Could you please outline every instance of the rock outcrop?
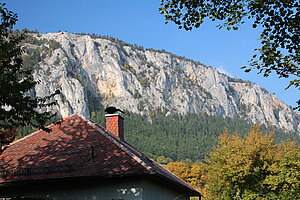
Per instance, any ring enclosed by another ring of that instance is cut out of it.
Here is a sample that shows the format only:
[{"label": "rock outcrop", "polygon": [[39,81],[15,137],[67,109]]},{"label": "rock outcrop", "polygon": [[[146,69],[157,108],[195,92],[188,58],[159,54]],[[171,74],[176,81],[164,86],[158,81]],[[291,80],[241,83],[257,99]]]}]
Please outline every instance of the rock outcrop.
[{"label": "rock outcrop", "polygon": [[88,117],[91,110],[103,105],[113,105],[123,109],[138,113],[149,113],[159,108],[164,108],[170,113],[179,113],[183,114],[191,112],[233,117],[238,116],[250,122],[276,126],[287,131],[299,131],[299,115],[281,101],[273,94],[271,94],[256,84],[227,76],[214,68],[205,66],[205,65],[167,52],[134,46],[109,37],[97,37],[93,35],[85,35],[60,32],[61,33],[33,34],[24,42],[28,52],[24,56],[25,64],[35,68],[35,79],[42,81],[35,88],[36,96],[43,96],[51,93],[56,89],[61,89],[61,94],[56,97],[58,104],[56,108],[62,116],[67,116],[77,112]]}]

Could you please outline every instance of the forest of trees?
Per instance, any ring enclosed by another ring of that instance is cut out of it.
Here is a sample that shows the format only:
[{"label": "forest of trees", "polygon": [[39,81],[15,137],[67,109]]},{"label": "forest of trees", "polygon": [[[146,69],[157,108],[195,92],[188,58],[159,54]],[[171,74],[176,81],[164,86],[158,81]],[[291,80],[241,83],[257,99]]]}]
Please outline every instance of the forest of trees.
[{"label": "forest of trees", "polygon": [[[126,112],[124,117],[125,119],[125,137],[126,141],[155,159],[159,159],[161,163],[166,164],[171,159],[164,159],[162,156],[166,158],[170,158],[175,161],[183,161],[190,158],[193,161],[201,160],[210,153],[212,147],[216,145],[216,138],[227,129],[232,133],[238,132],[239,134],[244,135],[251,129],[251,125],[242,119],[217,116],[209,116],[205,114],[198,114],[190,113],[186,115],[181,115],[177,114],[166,116],[163,110],[152,111],[150,116]],[[278,142],[290,138],[294,140],[300,141],[299,137],[292,133],[286,134],[278,130],[274,129],[275,139]],[[91,119],[101,125],[105,126],[105,115],[103,111],[99,110],[91,113]],[[266,130],[265,126],[260,129]]]}]

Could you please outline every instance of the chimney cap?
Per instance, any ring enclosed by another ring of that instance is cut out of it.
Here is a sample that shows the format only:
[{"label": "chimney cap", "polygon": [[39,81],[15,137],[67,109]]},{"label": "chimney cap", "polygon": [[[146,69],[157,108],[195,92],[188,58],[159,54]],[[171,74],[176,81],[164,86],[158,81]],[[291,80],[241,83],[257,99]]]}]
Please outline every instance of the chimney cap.
[{"label": "chimney cap", "polygon": [[124,111],[121,110],[115,107],[111,106],[107,107],[104,111],[109,114],[113,114],[119,111],[120,112],[124,114]]}]

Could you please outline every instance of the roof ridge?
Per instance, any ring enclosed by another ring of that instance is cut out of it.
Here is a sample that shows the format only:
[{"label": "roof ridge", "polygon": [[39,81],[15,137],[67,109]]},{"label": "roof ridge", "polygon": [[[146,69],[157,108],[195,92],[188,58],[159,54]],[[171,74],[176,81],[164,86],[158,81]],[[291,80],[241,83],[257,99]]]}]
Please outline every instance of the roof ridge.
[{"label": "roof ridge", "polygon": [[93,122],[82,115],[80,114],[77,115],[82,118],[84,120],[89,124],[93,126],[97,131],[106,137],[112,142],[120,148],[131,157],[139,163],[151,173],[154,171],[155,171],[152,166],[149,165],[136,155],[133,151],[128,148],[123,144],[121,143],[124,141],[121,141],[118,139],[112,136],[112,134],[110,134],[108,130],[105,129],[105,128],[98,124]]}]

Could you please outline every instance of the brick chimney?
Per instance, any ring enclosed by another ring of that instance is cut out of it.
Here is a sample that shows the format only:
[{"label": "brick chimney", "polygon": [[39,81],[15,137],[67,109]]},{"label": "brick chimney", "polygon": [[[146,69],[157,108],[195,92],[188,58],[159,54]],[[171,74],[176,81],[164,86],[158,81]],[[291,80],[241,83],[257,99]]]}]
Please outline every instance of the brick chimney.
[{"label": "brick chimney", "polygon": [[106,119],[106,129],[118,138],[122,140],[124,140],[124,120],[122,116],[118,114],[107,114],[105,115]]}]

